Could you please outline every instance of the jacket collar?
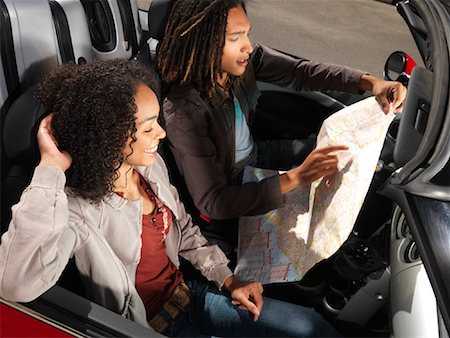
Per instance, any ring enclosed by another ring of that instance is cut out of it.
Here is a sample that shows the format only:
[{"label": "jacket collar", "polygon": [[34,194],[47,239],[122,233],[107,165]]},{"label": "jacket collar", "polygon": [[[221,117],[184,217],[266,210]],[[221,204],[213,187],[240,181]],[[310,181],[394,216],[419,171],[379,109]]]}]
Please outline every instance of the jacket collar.
[{"label": "jacket collar", "polygon": [[[147,167],[143,166],[138,166],[134,167],[144,178],[149,184],[153,191],[158,197],[158,199],[170,209],[176,218],[178,218],[178,214],[177,203],[173,197],[170,188],[160,183],[165,180],[169,183],[167,175],[167,169],[164,161],[160,155],[157,155],[153,164]],[[110,195],[104,198],[104,202],[106,203],[116,210],[121,208],[131,202],[114,193]]]}]

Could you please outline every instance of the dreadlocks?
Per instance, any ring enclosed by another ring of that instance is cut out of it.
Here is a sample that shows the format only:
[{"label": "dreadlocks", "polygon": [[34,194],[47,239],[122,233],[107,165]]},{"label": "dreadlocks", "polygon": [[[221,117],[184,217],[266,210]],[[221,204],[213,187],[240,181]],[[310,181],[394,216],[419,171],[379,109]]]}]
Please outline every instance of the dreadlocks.
[{"label": "dreadlocks", "polygon": [[228,11],[241,5],[245,11],[245,0],[177,0],[172,9],[163,39],[159,46],[157,61],[157,65],[164,83],[169,86],[174,83],[185,84],[194,86],[202,96],[211,99],[214,95],[218,86],[217,81],[222,75],[221,61],[225,39]]}]

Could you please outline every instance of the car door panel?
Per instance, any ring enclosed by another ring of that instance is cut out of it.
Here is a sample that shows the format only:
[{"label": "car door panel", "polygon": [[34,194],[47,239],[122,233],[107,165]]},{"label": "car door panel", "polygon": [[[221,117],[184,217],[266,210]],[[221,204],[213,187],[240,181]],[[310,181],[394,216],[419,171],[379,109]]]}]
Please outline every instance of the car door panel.
[{"label": "car door panel", "polygon": [[[415,287],[409,298],[428,311],[419,312],[408,321],[411,327],[420,322],[419,332],[431,322],[438,328],[440,322],[444,322],[439,331],[425,332],[426,336],[449,336],[444,327],[450,326],[450,296],[448,285],[450,278],[450,250],[448,245],[450,238],[450,190],[449,186],[450,132],[449,85],[449,60],[450,22],[449,7],[437,0],[400,2],[399,12],[413,13],[412,20],[410,15],[403,15],[421,51],[426,68],[416,68],[411,77],[406,101],[395,147],[394,160],[397,169],[380,192],[395,201],[404,216],[404,221],[408,230],[408,239],[399,239],[405,246],[392,247],[393,257],[398,263],[391,268],[403,267],[397,274],[403,281],[391,280],[391,289],[393,310],[411,313],[408,303],[395,298],[395,292],[401,292],[408,283],[423,284],[422,288]],[[406,336],[407,327],[405,323],[394,326],[394,336]],[[429,280],[432,291],[424,285],[425,278]],[[422,323],[420,318],[427,318],[427,323]],[[412,273],[413,269],[420,269],[420,272]],[[399,225],[393,222],[393,230]],[[415,248],[411,257],[411,247]],[[433,306],[434,301],[438,306]]]}]

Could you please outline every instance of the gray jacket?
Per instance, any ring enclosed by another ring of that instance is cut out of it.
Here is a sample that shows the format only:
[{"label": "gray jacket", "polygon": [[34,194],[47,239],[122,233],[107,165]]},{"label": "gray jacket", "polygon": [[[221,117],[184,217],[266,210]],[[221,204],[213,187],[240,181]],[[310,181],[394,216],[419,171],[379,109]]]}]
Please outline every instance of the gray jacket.
[{"label": "gray jacket", "polygon": [[[71,256],[75,256],[76,264],[83,278],[88,296],[93,301],[105,307],[148,327],[144,305],[135,288],[135,277],[138,264],[140,260],[142,220],[142,200],[130,201],[113,194],[95,205],[86,200],[73,196],[65,189],[65,175],[58,167],[38,166],[35,170],[31,183],[25,190],[19,202],[12,208],[13,216],[8,231],[3,235],[0,247],[0,297],[13,301],[27,302],[33,300],[46,291],[56,283]],[[162,158],[158,156],[152,167],[142,167],[136,168],[147,180],[158,197],[174,213],[174,221],[166,238],[167,255],[175,265],[179,266],[179,255],[187,259],[209,280],[214,282],[220,288],[226,278],[232,274],[227,266],[228,260],[221,250],[215,245],[209,245],[197,226],[192,225],[191,217],[187,214],[175,188],[170,184],[167,169]]]}]

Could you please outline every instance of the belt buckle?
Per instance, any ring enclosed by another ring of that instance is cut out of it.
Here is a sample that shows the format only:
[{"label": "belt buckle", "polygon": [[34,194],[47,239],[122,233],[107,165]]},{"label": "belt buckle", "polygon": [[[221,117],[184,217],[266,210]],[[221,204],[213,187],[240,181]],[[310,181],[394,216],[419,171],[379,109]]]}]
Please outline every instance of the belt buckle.
[{"label": "belt buckle", "polygon": [[[186,313],[188,309],[190,302],[190,295],[188,286],[182,282],[176,286],[170,297],[164,304],[162,309],[170,316],[172,320],[175,320],[181,312]],[[169,321],[165,317],[165,316],[159,313],[148,323],[156,332],[163,333],[169,326]]]},{"label": "belt buckle", "polygon": [[179,308],[182,312],[186,313],[188,309],[190,302],[190,294],[188,286],[185,283],[181,282],[174,290],[169,300],[171,302]]},{"label": "belt buckle", "polygon": [[167,320],[161,314],[157,314],[155,317],[150,320],[149,324],[156,332],[161,333],[165,332],[169,326],[169,324]]}]

